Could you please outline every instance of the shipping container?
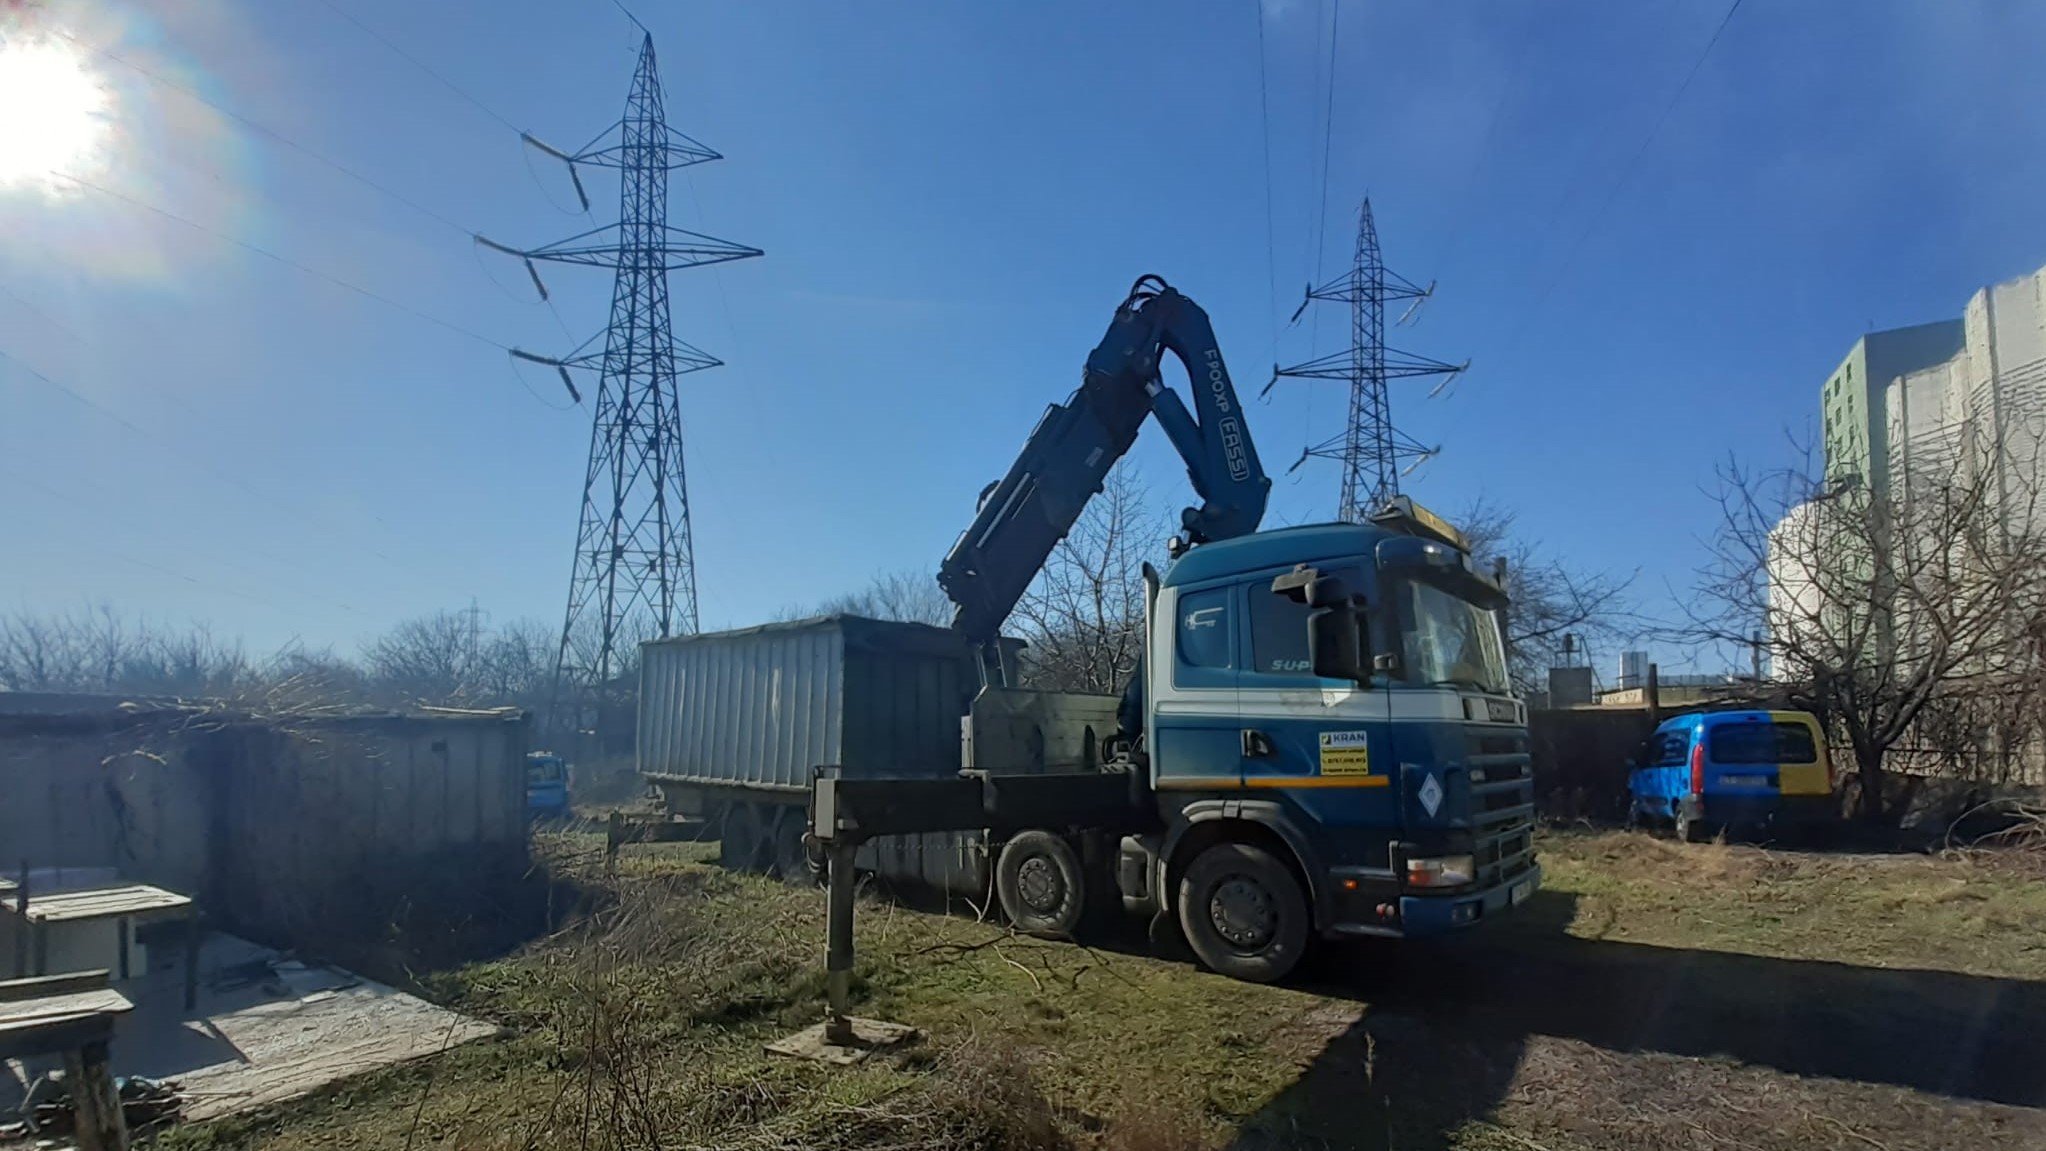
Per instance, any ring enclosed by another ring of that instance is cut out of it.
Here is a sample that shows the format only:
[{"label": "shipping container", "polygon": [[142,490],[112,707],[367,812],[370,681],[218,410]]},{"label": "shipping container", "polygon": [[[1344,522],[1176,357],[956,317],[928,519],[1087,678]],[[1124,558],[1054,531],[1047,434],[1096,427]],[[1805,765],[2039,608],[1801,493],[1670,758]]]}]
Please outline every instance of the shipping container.
[{"label": "shipping container", "polygon": [[[1005,774],[1098,768],[1101,740],[1114,731],[1115,698],[1006,690],[981,693],[971,647],[954,630],[836,614],[813,619],[647,642],[642,649],[637,741],[640,773],[658,789],[670,814],[698,822],[703,836],[717,838],[725,866],[795,876],[809,868],[802,841],[813,772],[828,765],[852,777],[943,777],[972,766]],[[862,847],[860,865],[883,875],[968,895],[985,895],[988,879],[986,837],[978,832],[876,838]]]},{"label": "shipping container", "polygon": [[[743,870],[773,870],[792,877],[808,869],[802,843],[810,784],[815,769],[829,765],[859,776],[943,776],[961,770],[961,722],[979,682],[970,649],[956,632],[926,625],[833,615],[811,619],[655,641],[642,645],[637,747],[639,770],[660,792],[671,814],[701,821],[705,835],[718,837],[724,865]],[[862,863],[885,874],[964,891],[985,889],[984,849],[969,843],[924,846],[875,841]]]},{"label": "shipping container", "polygon": [[639,768],[647,777],[758,791],[807,794],[814,768],[833,764],[849,775],[945,775],[960,769],[960,723],[977,685],[970,650],[958,633],[928,625],[834,616],[649,642],[642,649],[638,742]]}]

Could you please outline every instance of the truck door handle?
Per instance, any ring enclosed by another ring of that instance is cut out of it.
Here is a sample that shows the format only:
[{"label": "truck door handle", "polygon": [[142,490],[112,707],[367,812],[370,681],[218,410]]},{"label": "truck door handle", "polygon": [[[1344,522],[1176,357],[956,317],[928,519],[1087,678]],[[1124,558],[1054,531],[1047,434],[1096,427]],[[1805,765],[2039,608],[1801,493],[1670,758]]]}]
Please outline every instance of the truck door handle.
[{"label": "truck door handle", "polygon": [[1275,749],[1269,737],[1259,731],[1252,729],[1242,729],[1241,734],[1242,755],[1246,758],[1266,758],[1275,755]]}]

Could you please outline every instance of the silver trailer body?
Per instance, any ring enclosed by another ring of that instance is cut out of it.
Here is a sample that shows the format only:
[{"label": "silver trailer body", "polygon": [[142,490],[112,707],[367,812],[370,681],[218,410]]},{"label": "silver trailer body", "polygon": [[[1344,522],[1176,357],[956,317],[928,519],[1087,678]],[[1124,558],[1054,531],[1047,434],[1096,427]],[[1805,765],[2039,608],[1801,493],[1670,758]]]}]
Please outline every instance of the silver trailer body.
[{"label": "silver trailer body", "polygon": [[[932,626],[836,616],[655,641],[642,645],[637,742],[639,772],[660,791],[671,814],[705,820],[730,867],[790,870],[796,867],[813,772],[827,766],[853,777],[947,776],[967,767],[1005,773],[1098,768],[1101,742],[1115,732],[1115,697],[1000,690],[980,692],[972,652],[956,632]],[[988,892],[989,858],[985,835],[943,833],[875,839],[862,848],[861,863],[881,875],[975,898]]]}]

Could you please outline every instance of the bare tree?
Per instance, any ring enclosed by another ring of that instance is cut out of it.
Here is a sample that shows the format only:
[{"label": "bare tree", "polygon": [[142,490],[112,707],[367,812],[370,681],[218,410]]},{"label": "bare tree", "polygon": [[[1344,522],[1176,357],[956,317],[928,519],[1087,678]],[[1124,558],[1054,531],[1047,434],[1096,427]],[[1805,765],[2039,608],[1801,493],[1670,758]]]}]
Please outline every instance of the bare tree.
[{"label": "bare tree", "polygon": [[558,632],[537,620],[520,619],[495,629],[481,644],[476,680],[480,695],[491,703],[516,704],[530,708],[541,706],[549,692],[558,648]]},{"label": "bare tree", "polygon": [[945,595],[933,572],[912,570],[878,574],[862,591],[829,601],[823,606],[826,612],[842,612],[879,619],[947,626],[952,622],[953,605]]},{"label": "bare tree", "polygon": [[65,618],[61,616],[40,616],[24,610],[0,620],[0,685],[12,691],[49,691],[82,690],[83,662]]},{"label": "bare tree", "polygon": [[105,603],[68,614],[37,615],[24,611],[0,620],[0,686],[15,691],[116,692],[165,695],[223,695],[237,688],[254,674],[239,644],[219,641],[205,624],[192,624],[181,630],[154,626],[141,619],[130,619]]},{"label": "bare tree", "polygon": [[1103,693],[1121,693],[1144,648],[1143,623],[1145,595],[1141,568],[1148,559],[1164,560],[1162,544],[1170,534],[1169,519],[1147,503],[1147,493],[1126,464],[1109,472],[1103,488],[1053,553],[1012,614],[1008,628],[1028,643],[1023,655],[1023,686],[1049,690]]},{"label": "bare tree", "polygon": [[464,703],[476,700],[481,690],[478,680],[479,653],[470,621],[458,612],[440,611],[401,622],[366,645],[363,654],[369,676],[378,690],[400,699],[436,703]]},{"label": "bare tree", "polygon": [[223,697],[236,694],[259,678],[239,641],[218,639],[209,624],[195,622],[181,630],[145,629],[139,651],[129,657],[121,681],[133,690],[145,690],[181,696]]},{"label": "bare tree", "polygon": [[1888,756],[1913,734],[1939,733],[1943,708],[1962,706],[1975,695],[2039,680],[2038,637],[2046,633],[2046,546],[2035,531],[2036,487],[2019,492],[2010,470],[1978,455],[1974,465],[1958,458],[1935,472],[1922,462],[1908,484],[1891,491],[1824,482],[1807,459],[1805,465],[1757,474],[1731,461],[1721,468],[1717,501],[1721,518],[1689,612],[1690,633],[1699,640],[1739,646],[1757,631],[1765,635],[1774,673],[1798,703],[1820,714],[1853,751],[1862,818],[1877,822],[1902,814],[1884,805]]},{"label": "bare tree", "polygon": [[860,590],[830,598],[812,608],[784,608],[774,616],[778,621],[790,621],[841,613],[874,619],[948,626],[952,620],[953,606],[936,581],[935,575],[926,569],[878,573]]},{"label": "bare tree", "polygon": [[1506,590],[1510,601],[1507,624],[1511,676],[1518,692],[1540,690],[1546,669],[1561,662],[1565,637],[1616,643],[1628,637],[1636,622],[1627,598],[1635,575],[1621,577],[1576,569],[1545,553],[1540,542],[1515,532],[1515,513],[1481,497],[1467,508],[1458,523],[1470,546],[1474,566],[1489,574],[1499,559],[1506,560]]}]

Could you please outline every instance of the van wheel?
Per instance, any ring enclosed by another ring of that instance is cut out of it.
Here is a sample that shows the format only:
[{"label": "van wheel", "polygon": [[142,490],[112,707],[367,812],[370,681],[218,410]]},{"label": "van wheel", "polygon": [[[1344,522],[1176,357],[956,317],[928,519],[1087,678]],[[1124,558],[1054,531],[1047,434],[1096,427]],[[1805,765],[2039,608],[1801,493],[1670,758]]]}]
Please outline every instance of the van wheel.
[{"label": "van wheel", "polygon": [[1680,808],[1675,819],[1675,831],[1678,838],[1685,843],[1705,843],[1711,839],[1711,829],[1703,820],[1694,818]]},{"label": "van wheel", "polygon": [[1267,851],[1250,844],[1226,842],[1212,845],[1195,858],[1180,881],[1177,896],[1178,916],[1186,938],[1201,961],[1216,972],[1244,981],[1267,983],[1285,978],[1301,960],[1308,939],[1309,911],[1305,895],[1290,869]]},{"label": "van wheel", "polygon": [[1012,836],[1004,846],[997,861],[995,880],[998,899],[1005,915],[1018,931],[1044,938],[1071,938],[1080,924],[1087,899],[1084,874],[1078,854],[1065,839],[1042,830],[1028,830]]}]

